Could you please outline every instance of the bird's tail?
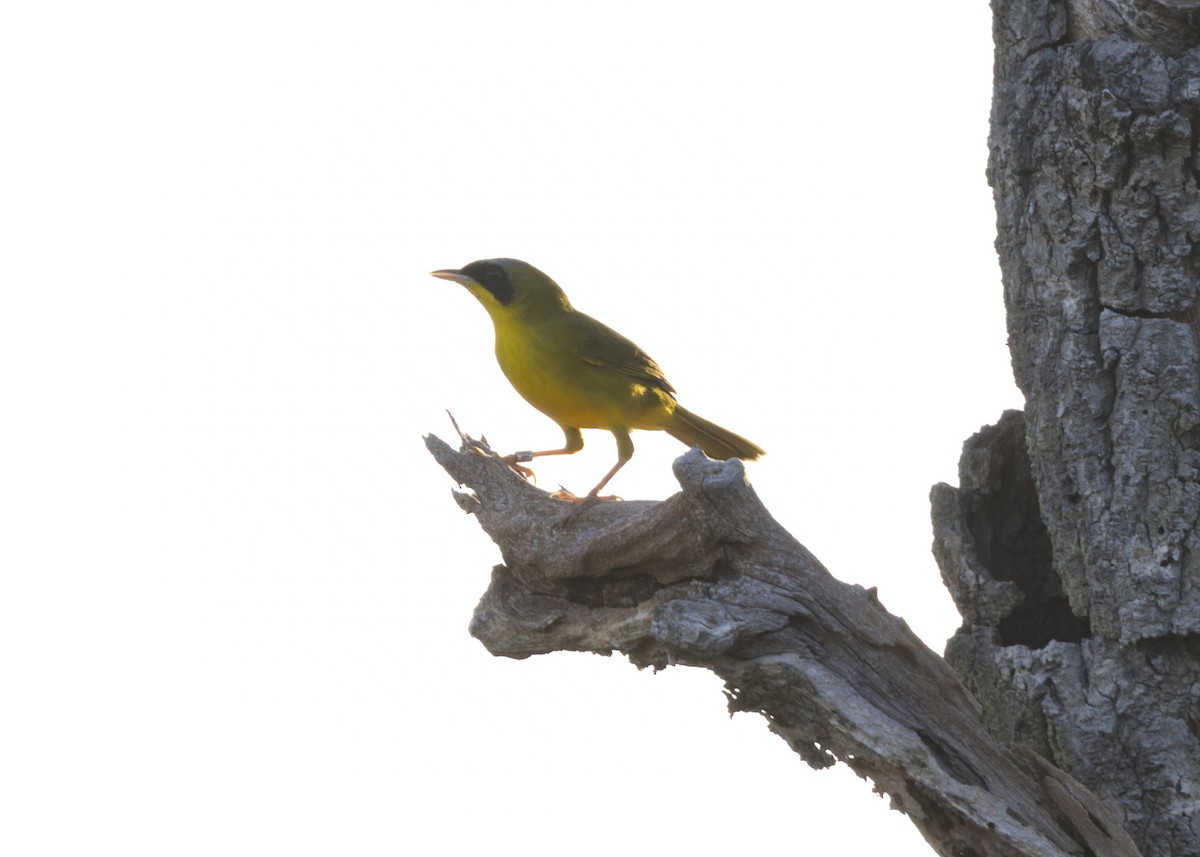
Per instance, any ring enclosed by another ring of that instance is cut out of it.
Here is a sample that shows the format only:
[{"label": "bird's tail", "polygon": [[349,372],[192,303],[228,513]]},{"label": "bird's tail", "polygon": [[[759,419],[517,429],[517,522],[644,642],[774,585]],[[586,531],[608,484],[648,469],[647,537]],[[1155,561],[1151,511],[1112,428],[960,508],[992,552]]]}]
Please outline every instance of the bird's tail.
[{"label": "bird's tail", "polygon": [[718,460],[737,458],[752,460],[764,455],[765,451],[753,443],[738,435],[700,417],[676,405],[671,424],[664,429],[673,437],[690,446],[698,445],[708,457]]}]

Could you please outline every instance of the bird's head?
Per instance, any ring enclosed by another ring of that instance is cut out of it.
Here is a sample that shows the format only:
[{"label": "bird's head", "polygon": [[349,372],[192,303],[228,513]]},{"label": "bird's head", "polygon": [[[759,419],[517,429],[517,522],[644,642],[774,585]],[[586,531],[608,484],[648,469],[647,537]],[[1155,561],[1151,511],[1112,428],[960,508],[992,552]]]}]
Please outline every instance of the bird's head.
[{"label": "bird's head", "polygon": [[533,266],[519,260],[502,258],[476,261],[459,270],[447,269],[430,272],[432,276],[460,283],[480,302],[494,319],[509,319],[515,316],[526,316],[570,310],[570,304],[560,287],[548,276]]}]

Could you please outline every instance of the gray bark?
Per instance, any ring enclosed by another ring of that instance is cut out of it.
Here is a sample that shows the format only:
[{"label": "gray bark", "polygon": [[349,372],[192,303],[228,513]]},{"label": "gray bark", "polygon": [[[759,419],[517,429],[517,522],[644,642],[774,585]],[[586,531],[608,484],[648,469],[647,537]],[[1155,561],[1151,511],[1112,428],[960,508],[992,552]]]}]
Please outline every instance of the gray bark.
[{"label": "gray bark", "polygon": [[1072,41],[1098,40],[1108,35],[1122,34],[1132,41],[1152,48],[1163,54],[1172,55],[1186,51],[1200,42],[1200,0],[1071,0],[1067,5],[1068,35]]},{"label": "gray bark", "polygon": [[[1194,244],[1200,233],[1196,120],[1200,113],[1200,48],[1189,18],[1166,37],[1125,8],[1126,22],[1083,20],[1078,3],[1072,17],[1062,3],[995,0],[996,74],[989,173],[998,213],[998,241],[1014,371],[1028,405],[970,440],[964,450],[958,490],[938,485],[933,491],[936,555],[965,621],[946,654],[981,703],[990,728],[1003,742],[1029,746],[1121,809],[1127,828],[1146,855],[1200,854],[1200,549],[1200,367],[1195,320],[1200,269]],[[1196,4],[1158,4],[1141,8],[1189,15]]]},{"label": "gray bark", "polygon": [[741,462],[711,462],[695,449],[675,463],[683,491],[665,501],[608,503],[581,510],[527,484],[494,457],[454,450],[433,436],[426,446],[453,478],[473,491],[455,495],[499,546],[503,559],[475,612],[470,630],[494,654],[517,658],[558,650],[622,652],[638,667],[683,664],[708,668],[725,681],[731,711],[756,711],[808,764],[821,769],[841,760],[876,784],[943,855],[1137,855],[1116,814],[1085,788],[1029,750],[1008,748],[986,731],[978,706],[946,663],[924,645],[901,620],[885,612],[871,591],[839,582],[772,519],[745,480]]}]

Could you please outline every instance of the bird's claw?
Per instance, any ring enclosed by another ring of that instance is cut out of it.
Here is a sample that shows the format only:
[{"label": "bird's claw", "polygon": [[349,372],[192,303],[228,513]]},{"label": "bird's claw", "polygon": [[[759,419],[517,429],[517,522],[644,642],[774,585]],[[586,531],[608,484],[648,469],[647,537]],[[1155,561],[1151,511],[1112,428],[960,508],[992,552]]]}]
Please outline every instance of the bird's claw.
[{"label": "bird's claw", "polygon": [[561,486],[559,490],[552,493],[552,497],[569,502],[569,506],[564,516],[559,520],[559,525],[568,525],[573,524],[590,508],[602,502],[620,501],[620,497],[608,495],[602,496],[590,493],[581,498]]},{"label": "bird's claw", "polygon": [[559,489],[549,495],[554,498],[578,504],[578,508],[585,509],[600,502],[611,502],[622,501],[623,498],[616,495],[606,495],[600,496],[590,493],[582,498],[560,485]]},{"label": "bird's claw", "polygon": [[536,476],[533,470],[518,463],[522,461],[532,461],[532,456],[527,452],[518,452],[506,456],[502,456],[501,460],[516,472],[525,478],[530,479],[536,484]]},{"label": "bird's claw", "polygon": [[478,440],[464,433],[451,413],[447,411],[448,416],[460,438],[463,449],[481,457],[498,458],[523,477],[532,480],[536,485],[536,474],[529,468],[521,466],[518,462],[527,462],[533,459],[532,453],[527,451],[518,452],[505,456],[501,456],[490,448],[484,435]]}]

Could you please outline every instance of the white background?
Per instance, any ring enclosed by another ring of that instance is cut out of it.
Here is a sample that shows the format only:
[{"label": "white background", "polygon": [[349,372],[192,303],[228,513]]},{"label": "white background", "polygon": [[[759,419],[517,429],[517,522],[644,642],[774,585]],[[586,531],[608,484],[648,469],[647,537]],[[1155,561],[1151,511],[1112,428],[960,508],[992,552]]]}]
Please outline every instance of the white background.
[{"label": "white background", "polygon": [[[524,258],[551,274],[579,307],[628,335],[662,364],[685,406],[750,438],[770,453],[747,472],[769,509],[841,579],[870,586],[938,652],[959,622],[929,552],[928,487],[955,478],[962,440],[1020,402],[1009,368],[985,162],[992,42],[987,4],[938,0],[915,7],[870,0],[866,4],[712,3],[25,3],[0,12],[0,286],[0,513],[0,851],[8,855],[435,854],[519,849],[526,854],[930,854],[912,825],[844,767],[814,773],[753,715],[728,716],[716,677],[696,670],[637,671],[621,658],[558,654],[519,662],[492,658],[465,630],[499,552],[451,500],[451,482],[423,449],[422,434],[454,437],[444,411],[503,451],[557,446],[559,429],[516,397],[494,365],[489,318],[463,289],[426,273],[497,255]],[[635,435],[636,456],[609,487],[626,498],[663,498],[676,490],[669,465],[684,447],[661,433]],[[580,455],[537,463],[540,485],[586,491],[616,459],[611,436],[590,431]]]}]

